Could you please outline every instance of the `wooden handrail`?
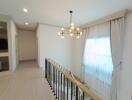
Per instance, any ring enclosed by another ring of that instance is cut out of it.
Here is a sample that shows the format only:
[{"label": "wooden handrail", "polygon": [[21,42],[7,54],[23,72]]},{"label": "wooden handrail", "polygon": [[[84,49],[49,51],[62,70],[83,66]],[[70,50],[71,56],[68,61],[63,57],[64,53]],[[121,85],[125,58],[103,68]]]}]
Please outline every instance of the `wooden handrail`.
[{"label": "wooden handrail", "polygon": [[48,58],[47,61],[50,62],[53,67],[54,67],[63,74],[64,74],[67,79],[68,79],[81,89],[85,94],[86,95],[91,97],[92,99],[93,100],[103,100],[98,96],[91,90],[85,85],[80,81],[78,80],[69,72],[63,67],[58,64],[52,60]]}]

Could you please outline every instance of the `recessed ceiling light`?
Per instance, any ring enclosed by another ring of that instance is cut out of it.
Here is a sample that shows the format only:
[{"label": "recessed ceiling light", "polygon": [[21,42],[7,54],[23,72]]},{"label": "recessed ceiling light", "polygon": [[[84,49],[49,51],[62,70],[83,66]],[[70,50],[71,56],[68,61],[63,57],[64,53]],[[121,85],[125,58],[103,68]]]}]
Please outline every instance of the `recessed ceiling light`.
[{"label": "recessed ceiling light", "polygon": [[25,22],[25,25],[29,25],[29,23],[27,22]]},{"label": "recessed ceiling light", "polygon": [[24,8],[23,9],[23,10],[26,14],[28,11],[28,9]]}]

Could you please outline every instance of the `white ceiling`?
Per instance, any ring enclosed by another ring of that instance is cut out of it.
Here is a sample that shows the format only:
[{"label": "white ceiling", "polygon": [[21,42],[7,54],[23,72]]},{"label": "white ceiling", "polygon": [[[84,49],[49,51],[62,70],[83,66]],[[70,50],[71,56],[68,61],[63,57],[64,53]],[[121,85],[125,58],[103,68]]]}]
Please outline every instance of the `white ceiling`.
[{"label": "white ceiling", "polygon": [[[60,26],[67,26],[69,23],[69,10],[73,10],[74,11],[73,20],[75,24],[80,25],[84,24],[91,21],[95,20],[99,18],[110,14],[117,11],[127,8],[131,8],[132,6],[132,0],[0,0],[0,13],[3,14],[9,15],[13,17],[15,21],[19,28],[29,29],[30,30],[34,30],[36,26],[37,23],[45,23]],[[27,14],[22,11],[23,8],[27,8],[29,12]],[[24,22],[28,21],[30,23],[29,26],[25,26],[24,23]]]}]

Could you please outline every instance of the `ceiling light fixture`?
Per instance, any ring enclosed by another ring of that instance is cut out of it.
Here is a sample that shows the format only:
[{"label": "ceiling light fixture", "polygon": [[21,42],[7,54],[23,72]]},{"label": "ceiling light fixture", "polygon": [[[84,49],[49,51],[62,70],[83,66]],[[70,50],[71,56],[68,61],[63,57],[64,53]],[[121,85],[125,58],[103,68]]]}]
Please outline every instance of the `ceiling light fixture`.
[{"label": "ceiling light fixture", "polygon": [[62,28],[61,29],[60,33],[59,31],[58,34],[63,40],[65,34],[69,34],[69,36],[73,37],[73,36],[77,38],[78,39],[81,37],[82,33],[81,29],[79,27],[75,27],[74,23],[72,21],[72,17],[73,11],[68,12],[70,13],[70,26],[67,28],[66,29]]},{"label": "ceiling light fixture", "polygon": [[26,14],[28,11],[28,9],[24,8],[23,9],[23,10]]},{"label": "ceiling light fixture", "polygon": [[27,22],[25,22],[25,25],[29,25],[29,23]]}]

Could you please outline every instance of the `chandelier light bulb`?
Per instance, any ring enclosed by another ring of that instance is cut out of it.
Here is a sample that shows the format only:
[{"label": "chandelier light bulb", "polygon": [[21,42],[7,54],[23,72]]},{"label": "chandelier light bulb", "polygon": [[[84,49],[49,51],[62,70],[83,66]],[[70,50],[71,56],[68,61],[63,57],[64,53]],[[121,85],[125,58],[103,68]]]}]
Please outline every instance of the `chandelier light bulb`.
[{"label": "chandelier light bulb", "polygon": [[74,23],[71,23],[71,26],[74,26]]},{"label": "chandelier light bulb", "polygon": [[62,31],[64,31],[64,28],[61,28]]},{"label": "chandelier light bulb", "polygon": [[58,33],[59,37],[61,34],[59,31]]},{"label": "chandelier light bulb", "polygon": [[82,35],[82,32],[80,32],[80,35]]},{"label": "chandelier light bulb", "polygon": [[25,25],[29,25],[29,23],[27,22],[25,22]]},{"label": "chandelier light bulb", "polygon": [[77,28],[75,29],[78,31],[81,29]]},{"label": "chandelier light bulb", "polygon": [[28,9],[24,8],[23,7],[23,11],[26,13],[28,13]]},{"label": "chandelier light bulb", "polygon": [[74,34],[72,33],[70,34],[71,38]]},{"label": "chandelier light bulb", "polygon": [[73,26],[71,28],[73,31],[75,27]]},{"label": "chandelier light bulb", "polygon": [[69,32],[71,33],[72,31],[70,28]]}]

